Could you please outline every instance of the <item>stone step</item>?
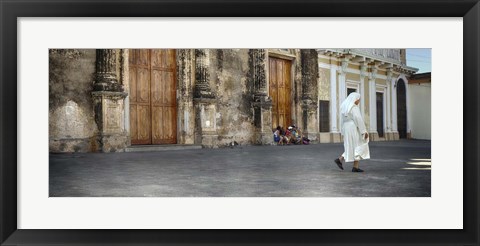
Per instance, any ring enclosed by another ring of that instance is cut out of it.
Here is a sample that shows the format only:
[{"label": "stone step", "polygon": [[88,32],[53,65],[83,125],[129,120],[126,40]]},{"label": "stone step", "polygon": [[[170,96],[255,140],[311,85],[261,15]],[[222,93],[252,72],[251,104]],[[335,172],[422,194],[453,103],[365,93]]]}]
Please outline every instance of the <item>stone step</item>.
[{"label": "stone step", "polygon": [[169,145],[136,145],[130,146],[125,149],[125,152],[151,152],[164,151],[183,150],[200,149],[203,147],[200,145],[185,145],[175,144],[171,144]]}]

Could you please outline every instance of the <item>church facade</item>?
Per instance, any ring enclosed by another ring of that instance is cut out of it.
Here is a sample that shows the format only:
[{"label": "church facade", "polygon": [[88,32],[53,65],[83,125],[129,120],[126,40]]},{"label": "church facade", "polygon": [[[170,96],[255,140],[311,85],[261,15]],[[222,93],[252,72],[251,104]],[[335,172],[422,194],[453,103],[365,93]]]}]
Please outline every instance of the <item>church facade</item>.
[{"label": "church facade", "polygon": [[417,70],[405,65],[405,50],[397,49],[172,49],[92,49],[80,50],[50,49],[49,54],[49,147],[51,152],[122,152],[133,146],[168,145],[198,145],[211,148],[227,146],[234,142],[244,145],[268,145],[273,143],[272,130],[278,126],[286,127],[294,124],[314,143],[340,141],[338,111],[341,102],[351,91],[358,91],[362,96],[361,108],[373,140],[392,140],[409,137],[408,96],[408,77]]}]

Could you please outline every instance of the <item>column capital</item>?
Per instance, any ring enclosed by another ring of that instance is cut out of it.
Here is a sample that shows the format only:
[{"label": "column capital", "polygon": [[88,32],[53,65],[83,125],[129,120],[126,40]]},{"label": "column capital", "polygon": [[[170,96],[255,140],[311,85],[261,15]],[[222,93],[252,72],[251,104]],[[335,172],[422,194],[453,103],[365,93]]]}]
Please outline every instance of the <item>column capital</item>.
[{"label": "column capital", "polygon": [[361,77],[365,77],[367,74],[367,70],[368,66],[364,63],[362,63],[364,62],[360,63],[360,75]]},{"label": "column capital", "polygon": [[392,80],[393,76],[393,72],[391,68],[388,68],[387,71],[387,83],[388,83]]},{"label": "column capital", "polygon": [[349,63],[349,59],[343,58],[340,62],[340,73],[345,74],[347,71],[348,65]]},{"label": "column capital", "polygon": [[371,80],[375,80],[378,72],[378,70],[376,66],[371,66],[370,68],[369,79]]}]

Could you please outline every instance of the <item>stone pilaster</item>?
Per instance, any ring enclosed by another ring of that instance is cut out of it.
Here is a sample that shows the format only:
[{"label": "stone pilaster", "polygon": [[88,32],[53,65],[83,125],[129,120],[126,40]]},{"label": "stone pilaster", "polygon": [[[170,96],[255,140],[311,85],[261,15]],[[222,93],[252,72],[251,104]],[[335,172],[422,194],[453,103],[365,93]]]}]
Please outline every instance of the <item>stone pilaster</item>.
[{"label": "stone pilaster", "polygon": [[265,49],[251,49],[249,51],[250,79],[253,83],[253,101],[252,105],[253,109],[253,116],[255,128],[254,141],[257,144],[273,144],[272,131],[272,121],[271,117],[272,101],[268,94],[266,70],[267,66],[267,53]]},{"label": "stone pilaster", "polygon": [[345,58],[342,58],[341,62],[340,60],[339,73],[339,100],[340,104],[345,100],[347,96],[346,81],[346,75],[349,62],[349,60]]},{"label": "stone pilaster", "polygon": [[387,140],[391,140],[393,139],[392,128],[392,122],[391,103],[391,83],[393,75],[392,69],[388,68],[387,71],[386,86],[387,84],[386,97],[386,122],[386,136]]},{"label": "stone pilaster", "polygon": [[125,99],[128,94],[123,91],[123,87],[118,81],[116,74],[116,50],[112,49],[98,49],[96,52],[96,72],[92,95],[94,105],[95,119],[98,129],[98,135],[99,151],[104,152],[124,152],[127,142],[127,132],[125,129]]},{"label": "stone pilaster", "polygon": [[360,88],[361,100],[360,107],[362,115],[362,117],[365,117],[365,106],[366,102],[365,93],[365,78],[367,75],[367,67],[365,63],[363,62],[361,63],[360,64]]},{"label": "stone pilaster", "polygon": [[178,88],[180,96],[178,100],[178,109],[180,122],[179,123],[180,128],[179,135],[179,143],[184,144],[195,144],[195,113],[193,101],[194,81],[194,50],[190,49],[177,49],[177,60],[178,70],[177,74]]},{"label": "stone pilaster", "polygon": [[377,124],[376,119],[377,119],[376,110],[376,83],[377,69],[375,66],[371,66],[369,76],[369,121],[370,127],[369,132],[371,136],[371,140],[374,140],[378,138],[377,128]]},{"label": "stone pilaster", "polygon": [[314,141],[316,141],[318,137],[318,123],[317,121],[318,103],[318,55],[316,50],[312,49],[306,50],[301,50],[302,82],[302,94],[301,98],[302,102],[302,109],[303,113],[302,117],[303,125],[302,129],[305,136]]},{"label": "stone pilaster", "polygon": [[394,138],[394,140],[398,140],[399,139],[398,126],[397,104],[397,83],[399,78],[396,76],[392,79],[391,83],[392,95],[392,130]]},{"label": "stone pilaster", "polygon": [[337,120],[338,116],[337,109],[338,102],[337,97],[337,67],[332,65],[331,64],[330,73],[330,131],[332,134],[336,134],[340,131],[338,131]]},{"label": "stone pilaster", "polygon": [[210,64],[209,49],[195,49],[195,78],[194,97],[193,101],[195,113],[195,143],[200,144],[205,147],[212,147],[216,146],[216,139],[218,139],[218,135],[216,131],[216,94],[211,90],[210,83]]}]

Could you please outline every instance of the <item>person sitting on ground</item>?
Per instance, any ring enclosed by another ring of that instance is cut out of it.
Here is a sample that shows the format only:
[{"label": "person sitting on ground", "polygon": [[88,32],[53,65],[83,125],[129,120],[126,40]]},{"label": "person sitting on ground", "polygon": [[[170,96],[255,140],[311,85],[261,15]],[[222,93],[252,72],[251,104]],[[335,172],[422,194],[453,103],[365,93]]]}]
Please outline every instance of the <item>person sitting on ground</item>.
[{"label": "person sitting on ground", "polygon": [[300,140],[299,142],[298,133],[297,134],[296,129],[294,125],[288,127],[288,136],[287,134],[289,141],[289,143],[295,144],[299,144]]},{"label": "person sitting on ground", "polygon": [[[300,142],[300,144],[308,145],[310,143],[310,139],[309,139],[302,134],[299,128],[296,128],[296,131],[298,139]],[[295,129],[295,126],[294,127]]]},{"label": "person sitting on ground", "polygon": [[275,130],[273,136],[274,134],[274,141],[277,145],[282,143],[283,137],[281,135],[281,128],[282,127],[278,126],[277,127]]},{"label": "person sitting on ground", "polygon": [[302,137],[300,133],[299,134],[299,129],[297,129],[295,125],[292,125],[292,131],[291,129],[292,134],[292,138],[291,142],[295,144],[302,144]]},{"label": "person sitting on ground", "polygon": [[[278,125],[274,133],[274,141],[277,142],[276,139],[278,139],[278,145],[283,145],[288,144],[288,139],[285,135],[285,131],[284,131],[283,127],[279,126]],[[278,137],[278,138],[276,137],[277,135]]]},{"label": "person sitting on ground", "polygon": [[288,145],[289,143],[289,137],[286,135],[289,134],[287,129],[286,131],[282,126],[281,128],[281,133],[282,141],[282,145]]},{"label": "person sitting on ground", "polygon": [[293,143],[292,140],[293,140],[292,129],[293,129],[290,125],[285,132],[286,142],[287,140],[287,145],[290,145],[288,144]]}]

